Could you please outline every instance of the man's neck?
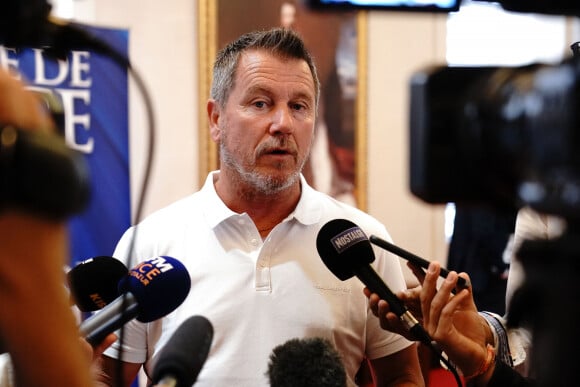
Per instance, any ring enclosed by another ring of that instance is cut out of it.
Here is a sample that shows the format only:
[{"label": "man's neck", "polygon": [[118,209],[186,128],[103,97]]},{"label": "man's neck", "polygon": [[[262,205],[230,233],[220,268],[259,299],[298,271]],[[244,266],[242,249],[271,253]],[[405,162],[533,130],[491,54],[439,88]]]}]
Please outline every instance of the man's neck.
[{"label": "man's neck", "polygon": [[291,186],[281,191],[273,193],[267,193],[261,192],[245,184],[238,183],[234,184],[221,173],[214,178],[215,188],[218,195],[229,209],[237,213],[247,213],[251,218],[262,235],[263,236],[267,235],[272,229],[294,211],[300,198],[301,189],[299,180]]}]

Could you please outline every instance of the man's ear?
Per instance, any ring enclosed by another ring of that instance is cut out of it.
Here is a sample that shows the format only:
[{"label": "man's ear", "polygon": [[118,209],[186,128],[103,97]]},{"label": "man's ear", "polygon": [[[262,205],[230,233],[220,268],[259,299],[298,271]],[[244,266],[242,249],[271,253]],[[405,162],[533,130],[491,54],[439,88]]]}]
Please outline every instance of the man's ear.
[{"label": "man's ear", "polygon": [[219,124],[220,111],[220,107],[218,103],[214,99],[209,99],[206,106],[207,110],[209,124],[210,136],[215,143],[219,142],[221,135],[221,130]]}]

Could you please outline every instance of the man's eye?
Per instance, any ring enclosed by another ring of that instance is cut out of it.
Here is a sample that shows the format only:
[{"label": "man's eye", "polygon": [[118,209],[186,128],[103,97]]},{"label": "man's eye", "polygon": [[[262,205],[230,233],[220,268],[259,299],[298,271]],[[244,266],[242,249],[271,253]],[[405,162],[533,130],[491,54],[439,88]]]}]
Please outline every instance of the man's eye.
[{"label": "man's eye", "polygon": [[255,103],[254,101],[254,106],[258,108],[263,108],[265,106],[265,102],[263,101],[256,101]]}]

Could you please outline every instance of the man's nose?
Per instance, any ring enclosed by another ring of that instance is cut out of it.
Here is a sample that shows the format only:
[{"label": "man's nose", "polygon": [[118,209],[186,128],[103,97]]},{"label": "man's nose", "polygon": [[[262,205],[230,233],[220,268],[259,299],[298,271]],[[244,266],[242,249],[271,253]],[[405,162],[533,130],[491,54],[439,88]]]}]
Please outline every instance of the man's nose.
[{"label": "man's nose", "polygon": [[280,107],[275,109],[272,115],[272,121],[270,127],[270,133],[281,133],[288,134],[293,132],[293,122],[292,113],[288,106]]}]

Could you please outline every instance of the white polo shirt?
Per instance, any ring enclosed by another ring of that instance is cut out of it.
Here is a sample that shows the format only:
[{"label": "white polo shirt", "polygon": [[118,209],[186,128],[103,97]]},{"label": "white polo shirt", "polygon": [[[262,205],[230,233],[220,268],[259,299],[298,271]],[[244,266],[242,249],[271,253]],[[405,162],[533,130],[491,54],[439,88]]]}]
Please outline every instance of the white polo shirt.
[{"label": "white polo shirt", "polygon": [[[266,374],[269,356],[274,347],[296,337],[322,337],[331,340],[343,358],[350,387],[354,385],[354,377],[365,354],[372,359],[382,357],[406,348],[411,343],[399,336],[381,329],[377,318],[372,314],[362,290],[364,286],[356,277],[342,282],[324,265],[316,250],[316,238],[321,227],[334,218],[348,219],[357,224],[367,235],[374,234],[390,241],[384,226],[367,214],[314,190],[301,178],[302,194],[295,211],[273,229],[264,242],[249,215],[233,213],[216,194],[213,183],[214,174],[220,172],[211,172],[200,191],[150,215],[137,228],[133,258],[129,265],[161,255],[167,255],[182,261],[188,270],[192,281],[190,293],[181,306],[164,318],[148,324],[133,321],[125,326],[123,361],[144,364],[146,372],[150,373],[156,355],[182,321],[193,315],[202,315],[209,319],[214,328],[214,337],[209,356],[194,386],[227,386],[246,387],[269,386]],[[373,266],[393,291],[404,289],[405,284],[398,258],[375,248],[376,259]],[[117,246],[114,256],[121,259],[126,258],[133,233],[134,227],[126,232]],[[106,351],[107,356],[118,357],[119,347],[118,343]]]}]

